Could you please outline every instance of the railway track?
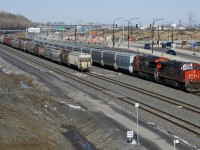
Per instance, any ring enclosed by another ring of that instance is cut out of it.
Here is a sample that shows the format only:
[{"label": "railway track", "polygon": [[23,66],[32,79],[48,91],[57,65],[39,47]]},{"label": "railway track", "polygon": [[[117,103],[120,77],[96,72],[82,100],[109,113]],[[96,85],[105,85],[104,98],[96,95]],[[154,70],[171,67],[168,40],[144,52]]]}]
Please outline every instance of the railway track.
[{"label": "railway track", "polygon": [[[76,76],[72,76],[71,73],[68,73],[63,70],[57,69],[56,67],[54,68],[49,64],[42,63],[37,61],[32,58],[28,58],[24,55],[20,54],[20,52],[15,50],[12,48],[6,46],[0,45],[0,47],[6,50],[6,51],[26,60],[55,72],[63,76],[71,79],[78,82],[88,86],[89,87],[97,90],[103,93],[112,97],[120,100],[124,102],[134,106],[136,102],[139,102],[137,100],[131,98],[121,94],[116,93],[107,88],[100,86],[90,82],[91,81],[83,80],[83,79]],[[200,127],[185,120],[184,120],[160,110],[141,102],[138,103],[140,103],[140,109],[150,113],[165,120],[178,126],[198,136],[200,136]],[[119,83],[124,86],[125,86],[125,84]],[[6,52],[4,50],[0,50],[4,52]],[[126,87],[129,88],[131,87]]]},{"label": "railway track", "polygon": [[200,93],[194,93],[194,95],[199,96],[200,96]]},{"label": "railway track", "polygon": [[93,73],[86,73],[89,75],[105,81],[115,84],[124,88],[126,88],[130,90],[136,91],[140,93],[144,94],[148,96],[150,96],[157,99],[161,101],[167,102],[174,105],[179,106],[180,106],[185,109],[189,110],[196,113],[200,114],[200,107],[195,106],[188,103],[185,103],[176,99],[171,98],[163,95],[157,94],[159,93],[154,93],[154,92],[143,89],[129,84],[123,82],[117,81],[113,79],[97,74]]}]

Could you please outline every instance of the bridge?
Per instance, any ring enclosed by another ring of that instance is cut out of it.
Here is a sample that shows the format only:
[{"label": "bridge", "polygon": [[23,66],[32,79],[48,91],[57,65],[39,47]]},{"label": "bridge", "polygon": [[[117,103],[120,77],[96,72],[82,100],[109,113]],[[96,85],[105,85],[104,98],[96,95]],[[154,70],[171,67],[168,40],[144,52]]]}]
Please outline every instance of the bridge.
[{"label": "bridge", "polygon": [[17,32],[25,32],[27,30],[0,30],[0,33],[5,34],[7,34]]}]

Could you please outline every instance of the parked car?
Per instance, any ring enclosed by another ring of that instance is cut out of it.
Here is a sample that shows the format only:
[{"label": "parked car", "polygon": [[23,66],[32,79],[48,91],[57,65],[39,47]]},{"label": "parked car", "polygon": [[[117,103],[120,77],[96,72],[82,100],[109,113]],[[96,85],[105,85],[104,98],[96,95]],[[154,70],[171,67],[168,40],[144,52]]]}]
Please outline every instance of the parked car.
[{"label": "parked car", "polygon": [[144,49],[150,49],[150,44],[145,44],[144,47]]},{"label": "parked car", "polygon": [[167,43],[162,43],[162,48],[171,48],[171,47],[173,43],[171,42],[165,42]]},{"label": "parked car", "polygon": [[170,49],[169,51],[168,49],[166,53],[172,55],[176,55],[176,52],[175,51]]}]

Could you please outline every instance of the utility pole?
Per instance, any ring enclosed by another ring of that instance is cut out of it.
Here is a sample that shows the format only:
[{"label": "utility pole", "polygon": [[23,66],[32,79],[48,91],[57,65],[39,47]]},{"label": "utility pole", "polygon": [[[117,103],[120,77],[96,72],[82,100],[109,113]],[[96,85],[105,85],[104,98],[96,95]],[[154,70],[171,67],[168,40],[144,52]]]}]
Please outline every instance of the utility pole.
[{"label": "utility pole", "polygon": [[165,20],[163,19],[159,19],[155,18],[153,19],[152,32],[152,54],[153,54],[154,40],[154,25],[156,21],[161,20]]},{"label": "utility pole", "polygon": [[75,44],[76,46],[77,36],[76,34],[77,30],[77,23],[80,22],[84,22],[82,21],[77,21],[75,24]]},{"label": "utility pole", "polygon": [[159,24],[158,26],[158,42],[157,43],[159,47],[159,43],[160,39],[159,38],[160,38],[159,31]]},{"label": "utility pole", "polygon": [[174,42],[173,37],[173,25],[172,28],[172,44]]},{"label": "utility pole", "polygon": [[137,18],[132,18],[129,20],[125,20],[123,21],[128,21],[128,50],[129,48],[129,42],[130,38],[129,29],[129,23],[131,26],[131,39],[132,37],[132,27],[131,20],[135,19],[139,19]]},{"label": "utility pole", "polygon": [[113,41],[112,39],[113,43],[113,48],[115,45],[115,40],[114,31],[115,21],[120,20],[118,19],[122,19],[123,18],[118,18],[114,20],[113,23]]},{"label": "utility pole", "polygon": [[159,40],[159,24],[158,26],[158,42]]},{"label": "utility pole", "polygon": [[75,23],[75,25],[75,46],[76,44],[76,37],[77,27]]}]

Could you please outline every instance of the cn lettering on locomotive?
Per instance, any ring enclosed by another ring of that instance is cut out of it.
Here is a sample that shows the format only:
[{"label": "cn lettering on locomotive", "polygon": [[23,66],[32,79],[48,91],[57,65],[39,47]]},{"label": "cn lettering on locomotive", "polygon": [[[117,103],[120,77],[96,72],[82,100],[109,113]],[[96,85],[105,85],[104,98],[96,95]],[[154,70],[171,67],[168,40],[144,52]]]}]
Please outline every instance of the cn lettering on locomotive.
[{"label": "cn lettering on locomotive", "polygon": [[192,80],[196,79],[200,79],[199,77],[199,73],[198,75],[196,74],[189,74],[189,79]]}]

